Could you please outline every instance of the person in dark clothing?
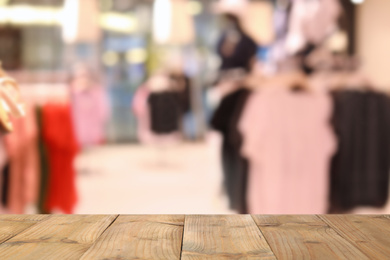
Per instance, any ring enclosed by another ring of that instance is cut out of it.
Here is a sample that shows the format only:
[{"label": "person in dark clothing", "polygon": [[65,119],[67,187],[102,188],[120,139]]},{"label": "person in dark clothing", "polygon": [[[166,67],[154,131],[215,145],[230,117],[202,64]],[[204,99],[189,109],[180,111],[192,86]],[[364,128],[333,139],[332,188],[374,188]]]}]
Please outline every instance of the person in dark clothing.
[{"label": "person in dark clothing", "polygon": [[[248,161],[240,155],[240,150],[242,138],[238,130],[238,123],[246,101],[250,93],[248,89],[240,87],[245,76],[250,73],[257,51],[257,45],[253,39],[245,33],[240,19],[238,13],[234,13],[233,7],[229,11],[224,13],[223,17],[226,25],[217,46],[217,51],[221,59],[220,74],[216,83],[229,82],[228,86],[234,87],[231,93],[223,97],[211,120],[211,127],[221,133],[223,137],[222,151],[222,166],[224,177],[224,186],[230,202],[230,207],[242,214],[247,213],[246,198],[246,192],[248,172]],[[237,70],[240,73],[236,74]]]},{"label": "person in dark clothing", "polygon": [[224,97],[214,115],[211,122],[211,127],[221,133],[223,137],[222,152],[222,162],[224,177],[224,186],[229,199],[231,209],[237,210],[240,214],[244,214],[248,213],[246,202],[246,196],[248,172],[248,161],[240,155],[240,151],[242,143],[242,137],[238,129],[238,123],[246,102],[250,94],[249,89],[241,88]]},{"label": "person in dark clothing", "polygon": [[249,72],[257,51],[257,45],[252,38],[247,35],[244,31],[241,25],[238,17],[232,14],[225,14],[224,16],[227,26],[220,39],[217,46],[217,51],[221,59],[221,63],[220,70],[222,71],[232,69],[242,69]]},{"label": "person in dark clothing", "polygon": [[329,213],[345,213],[359,206],[380,207],[384,207],[388,199],[389,185],[390,153],[390,100],[386,95],[370,91],[365,91],[349,90],[347,91],[337,91],[332,94],[334,102],[334,115],[332,121],[334,129],[339,141],[339,148],[332,161],[331,167],[330,184],[330,206]]}]

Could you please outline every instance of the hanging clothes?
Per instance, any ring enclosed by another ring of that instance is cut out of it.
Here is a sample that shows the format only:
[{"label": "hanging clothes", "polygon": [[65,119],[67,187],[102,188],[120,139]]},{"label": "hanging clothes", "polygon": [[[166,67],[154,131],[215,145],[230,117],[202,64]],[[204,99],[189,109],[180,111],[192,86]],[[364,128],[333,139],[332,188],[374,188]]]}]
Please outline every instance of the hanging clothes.
[{"label": "hanging clothes", "polygon": [[2,171],[2,194],[1,192],[2,200],[2,204],[4,208],[8,208],[8,198],[10,183],[9,179],[10,171],[10,163],[8,162],[4,167]]},{"label": "hanging clothes", "polygon": [[248,163],[246,159],[241,156],[240,152],[242,141],[242,137],[238,129],[238,124],[245,104],[250,94],[249,89],[241,88],[223,98],[211,121],[211,127],[221,133],[223,138],[222,149],[222,166],[224,177],[224,186],[229,199],[231,209],[236,210],[241,214],[247,214],[248,212],[246,202],[246,198],[248,170]]},{"label": "hanging clothes", "polygon": [[179,123],[181,116],[181,111],[180,102],[178,97],[177,92],[171,91],[166,91],[162,92],[154,92],[149,95],[148,99],[150,116],[151,120],[151,127],[152,131],[156,134],[168,134],[179,131]]},{"label": "hanging clothes", "polygon": [[250,214],[317,214],[326,213],[328,193],[328,177],[330,160],[335,148],[335,140],[330,122],[332,106],[330,97],[324,93],[306,92],[294,92],[285,88],[270,87],[257,92],[249,98],[240,122],[239,128],[243,135],[243,141],[242,153],[250,160],[250,169],[248,189],[248,206]]},{"label": "hanging clothes", "polygon": [[71,109],[69,104],[63,104],[49,103],[43,106],[42,110],[43,136],[48,153],[50,178],[49,181],[49,186],[45,208],[50,212],[57,210],[60,210],[67,214],[71,214],[77,201],[77,196],[75,178],[74,160],[79,150],[79,149],[72,122]]},{"label": "hanging clothes", "polygon": [[49,169],[49,160],[47,150],[45,144],[44,145],[43,128],[42,107],[37,106],[35,110],[37,121],[39,135],[38,133],[38,149],[39,153],[40,169],[39,180],[40,180],[38,200],[38,210],[40,214],[49,214],[50,212],[46,209],[45,204],[49,187],[49,180],[50,176]]},{"label": "hanging clothes", "polygon": [[103,87],[95,86],[86,89],[80,90],[76,88],[72,89],[71,101],[72,111],[72,117],[74,121],[75,131],[79,144],[83,147],[101,144],[105,138],[105,125],[109,116],[109,108],[107,99]]},{"label": "hanging clothes", "polygon": [[364,92],[356,90],[345,90],[333,92],[334,108],[335,106],[332,123],[339,140],[339,145],[338,150],[333,159],[331,165],[330,208],[329,213],[343,213],[360,206],[383,207],[387,203],[389,188],[390,150],[390,101],[388,97],[383,94],[376,93],[371,91]]},{"label": "hanging clothes", "polygon": [[0,213],[3,214],[6,212],[7,201],[8,197],[7,196],[9,184],[9,178],[8,180],[9,174],[9,164],[7,152],[5,145],[4,140],[2,135],[0,135],[0,194],[1,198],[0,203],[1,201],[0,209]]},{"label": "hanging clothes", "polygon": [[7,201],[7,206],[11,213],[16,214],[21,214],[25,212],[25,207],[29,205],[35,205],[37,201],[37,197],[39,186],[39,161],[37,147],[37,140],[38,130],[34,111],[32,107],[26,104],[25,107],[25,115],[24,117],[12,120],[14,131],[4,137],[10,164],[9,173],[9,182]]}]

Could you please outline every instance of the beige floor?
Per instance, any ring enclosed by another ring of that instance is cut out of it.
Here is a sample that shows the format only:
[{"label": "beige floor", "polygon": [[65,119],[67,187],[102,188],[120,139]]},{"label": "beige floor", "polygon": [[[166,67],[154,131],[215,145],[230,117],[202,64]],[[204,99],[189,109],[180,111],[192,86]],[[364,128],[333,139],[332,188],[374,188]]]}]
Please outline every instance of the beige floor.
[{"label": "beige floor", "polygon": [[78,179],[79,203],[76,209],[76,214],[112,214],[116,213],[127,214],[224,214],[234,213],[227,209],[226,199],[221,193],[221,177],[216,150],[211,149],[205,142],[195,144],[182,144],[163,149],[137,145],[109,146],[94,149],[84,153],[78,158],[77,166],[79,170]]}]

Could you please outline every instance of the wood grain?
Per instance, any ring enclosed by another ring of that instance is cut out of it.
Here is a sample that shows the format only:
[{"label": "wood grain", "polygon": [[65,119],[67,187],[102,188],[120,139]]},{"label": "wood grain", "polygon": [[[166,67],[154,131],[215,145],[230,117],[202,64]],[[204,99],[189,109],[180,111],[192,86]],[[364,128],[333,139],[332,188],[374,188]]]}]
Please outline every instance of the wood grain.
[{"label": "wood grain", "polygon": [[201,215],[196,216],[186,216],[183,241],[182,259],[275,259],[273,254],[269,246],[254,222],[250,215],[211,216]]},{"label": "wood grain", "polygon": [[159,215],[137,216],[95,215],[91,216],[75,215],[0,215],[0,259],[169,259],[210,259],[287,259],[390,259],[390,216],[386,215],[367,216],[357,215],[256,216],[244,215],[216,216],[205,215],[199,216],[175,216]]},{"label": "wood grain", "polygon": [[49,217],[48,215],[0,215],[0,243],[2,243],[34,225],[42,220],[43,220]]},{"label": "wood grain", "polygon": [[180,255],[184,220],[184,216],[160,216],[156,215],[152,216],[121,216],[115,222],[84,255],[81,259],[180,259]]},{"label": "wood grain", "polygon": [[79,259],[82,255],[112,222],[117,216],[106,216],[60,215],[54,216],[54,215],[34,225],[0,245],[0,259]]},{"label": "wood grain", "polygon": [[252,216],[266,238],[270,246],[278,259],[370,259],[365,255],[359,249],[343,238],[338,233],[319,218],[316,216],[305,215],[307,216]]},{"label": "wood grain", "polygon": [[386,216],[374,216],[352,215],[321,215],[320,218],[350,242],[357,247],[372,259],[390,259],[390,219]]}]

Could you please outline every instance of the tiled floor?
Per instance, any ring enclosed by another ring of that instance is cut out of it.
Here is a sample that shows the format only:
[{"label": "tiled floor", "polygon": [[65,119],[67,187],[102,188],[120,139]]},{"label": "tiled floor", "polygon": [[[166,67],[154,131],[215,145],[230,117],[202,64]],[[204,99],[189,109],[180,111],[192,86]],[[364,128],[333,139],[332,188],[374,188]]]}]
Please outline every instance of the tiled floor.
[{"label": "tiled floor", "polygon": [[77,160],[77,167],[79,171],[78,177],[79,203],[76,209],[77,214],[111,214],[115,213],[130,214],[223,214],[235,213],[228,209],[225,197],[221,195],[221,176],[219,166],[218,152],[207,143],[185,143],[164,149],[158,149],[154,147],[135,145],[109,146],[98,148],[86,152]]}]

